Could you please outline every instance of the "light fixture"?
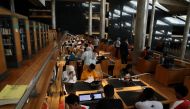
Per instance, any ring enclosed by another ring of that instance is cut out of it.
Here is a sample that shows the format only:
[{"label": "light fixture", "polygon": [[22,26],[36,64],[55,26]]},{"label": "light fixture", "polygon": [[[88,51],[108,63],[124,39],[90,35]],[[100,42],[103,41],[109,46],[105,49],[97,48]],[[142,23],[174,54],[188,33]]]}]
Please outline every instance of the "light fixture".
[{"label": "light fixture", "polygon": [[168,26],[168,24],[160,20],[157,20],[156,23],[158,25],[163,25]]},{"label": "light fixture", "polygon": [[177,18],[171,17],[165,17],[164,19],[169,22],[173,24],[175,24],[184,25],[185,23],[185,22]]},{"label": "light fixture", "polygon": [[128,6],[124,6],[123,9],[125,12],[130,13],[136,13],[136,10]]}]

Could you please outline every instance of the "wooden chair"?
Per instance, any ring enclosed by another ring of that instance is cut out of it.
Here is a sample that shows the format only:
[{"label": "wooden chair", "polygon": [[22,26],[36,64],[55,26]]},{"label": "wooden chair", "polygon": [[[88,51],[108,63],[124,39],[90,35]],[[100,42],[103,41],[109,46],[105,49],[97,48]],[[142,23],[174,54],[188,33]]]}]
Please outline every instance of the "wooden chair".
[{"label": "wooden chair", "polygon": [[121,69],[125,68],[127,64],[122,64],[120,59],[118,60],[117,61],[116,59],[114,68],[113,72],[113,76],[118,77],[119,77]]},{"label": "wooden chair", "polygon": [[105,59],[107,60],[103,60],[100,65],[101,65],[101,68],[104,73],[108,74],[108,66],[109,60]]},{"label": "wooden chair", "polygon": [[88,69],[88,65],[85,65],[84,63],[83,67],[83,71]]},{"label": "wooden chair", "polygon": [[95,70],[97,74],[98,74],[101,79],[103,78],[103,73],[102,72],[101,65],[100,64],[96,64],[96,66]]},{"label": "wooden chair", "polygon": [[77,68],[77,61],[71,61],[70,60],[69,65],[73,65],[76,70]]}]

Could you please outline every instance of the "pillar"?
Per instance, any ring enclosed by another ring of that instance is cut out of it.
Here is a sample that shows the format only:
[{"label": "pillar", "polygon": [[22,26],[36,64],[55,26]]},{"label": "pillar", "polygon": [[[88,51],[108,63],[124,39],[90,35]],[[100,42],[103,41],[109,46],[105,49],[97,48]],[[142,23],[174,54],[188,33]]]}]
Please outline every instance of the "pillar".
[{"label": "pillar", "polygon": [[88,33],[90,35],[92,35],[92,1],[89,1],[89,20],[88,18],[89,22]]},{"label": "pillar", "polygon": [[187,43],[188,37],[190,26],[190,2],[189,4],[187,14],[187,16],[184,30],[183,39],[182,45],[181,48],[181,59],[184,59],[186,50]]},{"label": "pillar", "polygon": [[154,24],[155,8],[155,5],[157,0],[152,0],[152,9],[151,18],[150,22],[149,33],[148,46],[151,47],[152,39],[153,30]]},{"label": "pillar", "polygon": [[105,38],[105,10],[106,12],[105,8],[106,10],[105,6],[106,0],[101,0],[101,7],[100,12],[101,10],[100,14],[101,12],[100,17],[100,33],[101,39]]},{"label": "pillar", "polygon": [[52,13],[52,29],[56,29],[56,21],[55,8],[55,4],[56,4],[55,0],[52,0],[52,2],[51,6],[52,10],[51,9]]},{"label": "pillar", "polygon": [[10,6],[11,12],[15,13],[15,7],[14,0],[10,0]]},{"label": "pillar", "polygon": [[148,11],[147,13],[148,9],[148,2],[149,4],[148,0],[138,0],[137,6],[137,10],[136,23],[135,29],[134,44],[134,49],[133,62],[136,62],[138,58],[138,57],[143,50],[144,48],[146,35],[147,19],[148,15],[147,17]]}]

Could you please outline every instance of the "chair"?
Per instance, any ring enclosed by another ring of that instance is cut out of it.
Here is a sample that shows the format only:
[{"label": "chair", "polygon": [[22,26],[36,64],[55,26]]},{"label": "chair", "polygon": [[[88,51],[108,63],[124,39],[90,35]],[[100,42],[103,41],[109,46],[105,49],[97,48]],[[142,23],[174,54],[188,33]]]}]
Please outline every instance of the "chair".
[{"label": "chair", "polygon": [[121,69],[125,68],[127,64],[122,64],[120,59],[118,60],[117,61],[116,59],[114,68],[113,72],[113,76],[118,77],[119,77]]},{"label": "chair", "polygon": [[101,79],[103,78],[103,73],[102,72],[101,65],[100,64],[96,64],[96,66],[95,70],[97,74],[98,74]]},{"label": "chair", "polygon": [[107,60],[104,60],[100,63],[102,71],[107,74],[108,74],[108,66],[109,60],[105,59]]}]

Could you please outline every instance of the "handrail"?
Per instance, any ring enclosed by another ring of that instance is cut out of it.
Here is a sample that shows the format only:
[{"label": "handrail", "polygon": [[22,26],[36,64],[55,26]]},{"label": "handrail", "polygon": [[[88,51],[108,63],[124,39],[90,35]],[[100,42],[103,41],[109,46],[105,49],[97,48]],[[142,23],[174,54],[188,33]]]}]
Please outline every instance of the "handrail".
[{"label": "handrail", "polygon": [[30,95],[38,81],[41,76],[44,69],[53,55],[53,54],[57,48],[58,47],[54,48],[50,54],[49,55],[47,59],[42,66],[38,72],[35,76],[30,82],[28,87],[24,94],[17,104],[16,107],[16,109],[22,109],[22,108]]}]

